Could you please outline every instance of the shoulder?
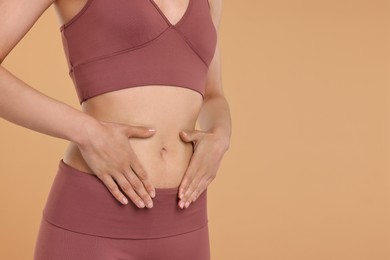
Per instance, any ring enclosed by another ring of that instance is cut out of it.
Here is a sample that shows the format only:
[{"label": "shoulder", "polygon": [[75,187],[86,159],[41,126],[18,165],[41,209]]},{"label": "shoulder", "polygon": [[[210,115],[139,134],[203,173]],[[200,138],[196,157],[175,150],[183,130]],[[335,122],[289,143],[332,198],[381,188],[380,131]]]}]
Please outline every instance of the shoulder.
[{"label": "shoulder", "polygon": [[208,0],[213,21],[216,27],[219,28],[219,26],[222,14],[222,0]]}]

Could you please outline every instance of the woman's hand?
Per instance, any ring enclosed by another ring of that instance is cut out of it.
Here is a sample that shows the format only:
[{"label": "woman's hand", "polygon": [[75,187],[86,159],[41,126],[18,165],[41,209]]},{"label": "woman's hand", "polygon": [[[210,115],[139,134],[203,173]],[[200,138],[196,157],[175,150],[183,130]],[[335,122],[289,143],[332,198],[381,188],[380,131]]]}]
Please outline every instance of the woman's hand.
[{"label": "woman's hand", "polygon": [[185,142],[193,142],[194,146],[194,151],[188,167],[179,187],[179,206],[188,208],[191,202],[195,201],[216,176],[217,171],[224,153],[228,150],[228,142],[217,133],[203,131],[197,130],[190,132],[180,132],[181,139]]},{"label": "woman's hand", "polygon": [[140,163],[130,144],[128,138],[146,138],[152,136],[156,130],[138,126],[134,126],[111,122],[98,121],[97,126],[89,129],[87,141],[82,144],[77,144],[84,159],[95,175],[102,181],[117,200],[124,204],[128,203],[127,199],[119,189],[117,183],[121,188],[138,207],[142,209],[145,205],[149,208],[153,207],[153,203],[151,197],[155,198],[155,191],[153,186],[148,177],[148,175]]}]

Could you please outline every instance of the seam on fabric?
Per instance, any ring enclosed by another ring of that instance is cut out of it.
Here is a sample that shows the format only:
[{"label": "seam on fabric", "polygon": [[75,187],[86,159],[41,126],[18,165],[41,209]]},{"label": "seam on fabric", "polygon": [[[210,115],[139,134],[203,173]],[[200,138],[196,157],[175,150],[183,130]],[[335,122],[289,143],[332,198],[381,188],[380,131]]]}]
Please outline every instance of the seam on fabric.
[{"label": "seam on fabric", "polygon": [[72,61],[70,55],[68,43],[68,41],[65,34],[65,31],[61,31],[61,41],[63,42],[63,46],[66,60],[67,60],[68,68],[68,74],[70,74],[73,70],[73,66]]},{"label": "seam on fabric", "polygon": [[[204,98],[204,96],[202,92],[196,89],[194,89],[190,87],[185,85],[181,85],[172,83],[160,83],[156,82],[158,83],[134,84],[133,84],[129,86],[126,85],[124,88],[115,89],[117,90],[126,89],[126,88],[141,87],[145,86],[145,87],[153,85],[163,86],[167,86],[171,87],[171,86],[184,88],[187,89],[194,91],[200,94],[203,100]],[[107,90],[110,92],[113,90]],[[102,92],[105,93],[107,92]]]},{"label": "seam on fabric", "polygon": [[87,1],[83,7],[67,22],[61,25],[59,29],[61,31],[62,31],[74,22],[85,13],[94,0],[87,0]]},{"label": "seam on fabric", "polygon": [[73,65],[72,70],[77,67],[92,62],[100,60],[114,56],[124,53],[132,51],[136,49],[144,47],[152,43],[161,37],[170,27],[168,27],[165,29],[157,35],[157,36],[146,42],[132,47],[123,49],[110,53],[101,55],[86,59],[80,62]]},{"label": "seam on fabric", "polygon": [[149,1],[159,13],[160,15],[166,22],[170,27],[175,27],[180,26],[189,14],[191,10],[192,6],[194,0],[189,0],[188,5],[183,15],[176,24],[172,24],[168,18],[157,4],[154,0],[149,0]]},{"label": "seam on fabric", "polygon": [[[123,87],[116,88],[115,91],[118,90],[127,89],[125,88],[142,87],[146,87],[151,85],[155,85],[166,86],[173,87],[171,86],[185,88],[196,92],[200,94],[203,100],[205,99],[205,95],[200,91],[196,89],[194,89],[190,87],[185,85],[181,85],[172,83],[168,83],[164,84],[160,83],[156,83],[137,84],[128,86],[129,85],[127,85]],[[97,95],[95,95],[89,97],[79,101],[79,102],[81,106],[81,103],[95,96]],[[100,92],[98,95],[103,94],[108,92],[112,92],[114,90],[108,90],[105,92]]]},{"label": "seam on fabric", "polygon": [[90,236],[112,239],[119,240],[117,239],[126,240],[148,240],[164,238],[176,236],[185,234],[193,232],[205,227],[208,225],[208,220],[200,226],[190,230],[183,232],[163,236],[149,237],[117,237],[100,235],[88,233],[80,231],[73,230],[62,226],[52,222],[52,221],[47,219],[43,213],[42,219],[43,217],[43,220],[52,225],[56,227],[67,231]]},{"label": "seam on fabric", "polygon": [[154,9],[158,12],[162,19],[164,19],[167,25],[171,26],[172,25],[171,23],[165,15],[160,8],[153,0],[149,0],[150,3],[152,4]]},{"label": "seam on fabric", "polygon": [[197,0],[190,0],[189,4],[188,9],[184,15],[179,21],[179,22],[174,25],[172,25],[172,27],[177,28],[179,28],[187,19],[190,15],[191,15],[193,7],[192,7],[194,3],[192,2],[195,1],[199,1]]},{"label": "seam on fabric", "polygon": [[207,69],[208,67],[208,66],[206,62],[201,56],[198,52],[196,48],[192,45],[188,38],[179,30],[176,30],[181,36],[185,41],[187,44],[193,51],[201,60],[206,67]]}]

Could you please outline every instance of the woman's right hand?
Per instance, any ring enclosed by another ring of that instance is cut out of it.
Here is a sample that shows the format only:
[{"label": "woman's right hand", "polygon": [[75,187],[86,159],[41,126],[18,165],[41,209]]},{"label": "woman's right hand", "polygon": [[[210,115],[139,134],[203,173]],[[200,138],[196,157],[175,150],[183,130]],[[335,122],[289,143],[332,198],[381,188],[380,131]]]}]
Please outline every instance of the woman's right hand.
[{"label": "woman's right hand", "polygon": [[106,186],[115,198],[123,204],[127,204],[128,200],[120,190],[117,184],[140,209],[146,206],[149,208],[153,207],[152,197],[155,198],[155,191],[148,175],[140,163],[127,138],[147,138],[151,136],[155,133],[155,129],[139,126],[134,126],[125,124],[110,122],[98,121],[97,126],[88,130],[88,136],[87,141],[77,145],[85,161],[93,172]]}]

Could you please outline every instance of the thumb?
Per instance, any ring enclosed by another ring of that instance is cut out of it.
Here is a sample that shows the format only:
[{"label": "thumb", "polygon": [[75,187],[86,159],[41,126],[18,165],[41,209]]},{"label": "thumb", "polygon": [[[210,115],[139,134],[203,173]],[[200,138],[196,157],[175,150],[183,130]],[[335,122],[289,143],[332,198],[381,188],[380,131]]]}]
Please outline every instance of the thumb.
[{"label": "thumb", "polygon": [[156,131],[156,129],[142,126],[137,126],[128,125],[127,124],[125,132],[128,137],[133,137],[146,138],[152,136]]},{"label": "thumb", "polygon": [[192,142],[197,141],[200,136],[201,132],[197,130],[193,130],[195,131],[186,132],[188,131],[181,131],[180,134],[181,139],[186,142]]}]

